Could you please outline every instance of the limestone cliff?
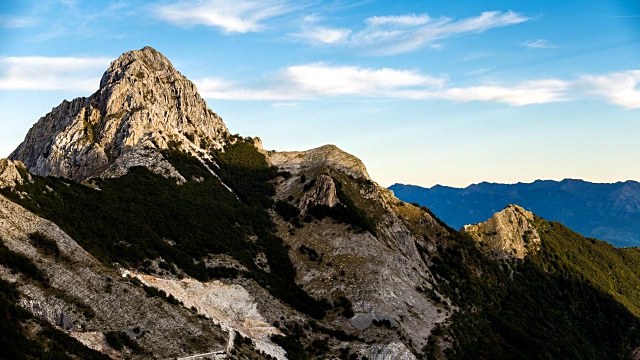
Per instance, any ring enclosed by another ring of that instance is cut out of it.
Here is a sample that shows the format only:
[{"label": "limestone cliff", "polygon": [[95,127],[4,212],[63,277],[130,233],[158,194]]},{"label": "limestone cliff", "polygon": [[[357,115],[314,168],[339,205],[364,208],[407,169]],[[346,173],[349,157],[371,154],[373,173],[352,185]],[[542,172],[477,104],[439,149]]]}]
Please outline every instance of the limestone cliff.
[{"label": "limestone cliff", "polygon": [[[22,184],[26,181],[30,181],[31,177],[27,172],[25,166],[19,161],[13,161],[6,159],[0,159],[0,189],[8,187],[12,187],[18,184]],[[20,172],[21,169],[26,176],[25,180]]]},{"label": "limestone cliff", "polygon": [[[372,359],[415,359],[415,354],[420,354],[433,328],[450,316],[446,298],[436,290],[436,282],[428,266],[428,260],[419,248],[435,250],[434,243],[426,240],[449,232],[430,215],[418,207],[401,202],[389,191],[370,180],[363,162],[331,144],[315,149],[298,152],[267,152],[270,163],[291,173],[291,177],[276,181],[276,198],[295,204],[303,213],[314,205],[324,205],[328,207],[354,207],[363,210],[372,224],[367,231],[336,219],[312,219],[308,217],[304,226],[294,225],[274,216],[279,229],[278,233],[290,248],[289,254],[298,271],[296,282],[314,297],[337,301],[342,295],[353,304],[353,313],[346,318],[329,316],[328,321],[338,328],[348,332],[356,331],[362,337],[376,340],[371,345],[352,343],[350,349]],[[341,198],[352,204],[341,204]],[[388,324],[388,328],[380,326],[381,322]]]},{"label": "limestone cliff", "polygon": [[531,222],[534,217],[533,213],[525,210],[521,207],[516,205],[509,205],[486,221],[475,225],[465,225],[462,230],[475,239],[479,245],[481,250],[493,257],[500,259],[511,259],[513,258],[522,259],[532,252],[535,252],[540,246],[540,237],[537,231]]},{"label": "limestone cliff", "polygon": [[325,174],[321,174],[314,182],[309,191],[305,192],[303,196],[301,197],[299,205],[300,210],[304,213],[310,208],[314,206],[321,205],[332,207],[339,203],[335,183],[331,177]]},{"label": "limestone cliff", "polygon": [[[31,173],[44,176],[51,175],[69,178],[78,181],[98,176],[108,170],[111,175],[125,173],[128,166],[148,166],[153,170],[166,175],[175,173],[168,163],[159,165],[162,160],[153,157],[152,153],[144,153],[139,149],[166,149],[171,141],[182,142],[184,149],[193,151],[202,148],[221,148],[228,131],[221,118],[208,108],[206,103],[200,96],[194,84],[176,70],[168,59],[152,48],[146,47],[140,50],[130,51],[113,61],[101,80],[99,90],[88,98],[82,97],[70,101],[65,101],[39,120],[29,131],[25,139],[11,155],[10,159],[22,161]],[[132,151],[137,155],[127,157]]]},{"label": "limestone cliff", "polygon": [[325,145],[317,148],[305,151],[277,152],[269,154],[270,162],[274,165],[286,170],[298,172],[319,163],[321,163],[327,166],[331,166],[357,178],[362,177],[366,179],[370,179],[366,169],[361,160],[354,156],[343,151],[334,145]]}]

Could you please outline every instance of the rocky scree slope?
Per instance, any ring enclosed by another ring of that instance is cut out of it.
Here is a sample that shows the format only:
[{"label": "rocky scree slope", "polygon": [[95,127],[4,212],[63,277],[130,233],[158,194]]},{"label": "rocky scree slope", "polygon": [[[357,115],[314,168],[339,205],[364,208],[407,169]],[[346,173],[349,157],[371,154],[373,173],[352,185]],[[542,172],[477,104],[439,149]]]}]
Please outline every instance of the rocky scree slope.
[{"label": "rocky scree slope", "polygon": [[[154,354],[176,357],[191,355],[194,351],[205,352],[224,350],[226,343],[226,332],[187,310],[156,297],[148,297],[143,289],[122,278],[96,260],[56,225],[29,212],[20,206],[0,195],[0,238],[7,251],[24,255],[33,261],[45,277],[38,280],[30,279],[16,268],[5,263],[0,266],[0,278],[17,285],[20,296],[20,306],[32,312],[35,316],[63,329],[66,333],[92,348],[100,350],[113,358],[147,358]],[[130,345],[118,348],[107,340],[107,336],[119,336],[118,333],[133,338]],[[33,322],[27,326],[36,327],[25,334],[36,339],[40,336],[37,329],[43,326]]]},{"label": "rocky scree slope", "polygon": [[221,118],[209,109],[198,93],[195,85],[176,70],[167,58],[151,47],[125,53],[112,63],[101,79],[99,90],[89,97],[65,101],[41,119],[31,128],[23,141],[8,158],[22,161],[31,173],[43,176],[53,175],[79,181],[98,176],[120,176],[131,166],[149,166],[155,173],[175,174],[171,166],[149,149],[167,149],[172,142],[182,142],[183,149],[193,152],[198,149],[221,148],[228,131]]},{"label": "rocky scree slope", "polygon": [[[278,233],[288,246],[290,256],[297,270],[296,282],[313,297],[326,299],[339,306],[339,311],[329,311],[324,321],[345,332],[355,332],[362,339],[377,339],[375,346],[363,341],[352,341],[349,347],[355,352],[366,354],[370,358],[414,359],[416,355],[423,356],[429,336],[436,325],[444,322],[451,313],[451,302],[438,291],[436,282],[429,268],[428,252],[433,251],[440,239],[449,236],[449,231],[427,212],[402,202],[370,179],[362,161],[332,145],[301,152],[266,152],[269,162],[288,174],[276,180],[276,206]],[[328,343],[333,347],[340,347],[340,342],[332,339]],[[311,343],[314,338],[312,332],[303,332]]]}]

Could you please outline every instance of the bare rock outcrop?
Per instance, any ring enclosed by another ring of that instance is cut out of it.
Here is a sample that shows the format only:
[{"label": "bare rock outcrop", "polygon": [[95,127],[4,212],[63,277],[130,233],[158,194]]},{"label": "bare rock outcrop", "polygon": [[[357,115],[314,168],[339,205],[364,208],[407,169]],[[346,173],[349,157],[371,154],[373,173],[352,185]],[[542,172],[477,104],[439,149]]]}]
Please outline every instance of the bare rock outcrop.
[{"label": "bare rock outcrop", "polygon": [[141,166],[145,167],[154,173],[169,178],[175,178],[179,184],[186,182],[186,180],[161,154],[154,150],[149,148],[135,148],[116,160],[110,167],[101,174],[101,177],[106,178],[113,178],[125,175],[131,167],[137,166]]},{"label": "bare rock outcrop", "polygon": [[394,342],[384,345],[376,345],[372,346],[369,350],[369,358],[373,360],[416,360],[416,356],[412,354],[410,350],[401,342]]},{"label": "bare rock outcrop", "polygon": [[[206,103],[198,93],[195,85],[175,69],[167,58],[151,47],[127,52],[114,61],[102,77],[99,90],[88,98],[82,97],[69,101],[65,101],[39,120],[29,131],[24,141],[10,154],[10,159],[22,161],[31,173],[44,176],[51,175],[69,178],[78,181],[101,175],[125,155],[139,148],[166,149],[172,144],[181,143],[184,150],[193,151],[198,149],[221,148],[228,131],[221,118],[207,107]],[[112,175],[120,172],[109,171]]]},{"label": "bare rock outcrop", "polygon": [[[352,304],[353,314],[347,319],[330,319],[332,324],[347,332],[357,331],[360,337],[376,340],[364,346],[351,345],[353,350],[371,359],[415,359],[413,353],[426,346],[429,335],[436,325],[445,321],[451,315],[447,308],[449,301],[445,296],[436,294],[435,281],[428,266],[428,258],[418,249],[436,249],[428,240],[447,233],[446,229],[422,209],[404,203],[370,179],[361,161],[332,145],[299,152],[266,152],[269,162],[292,175],[276,179],[276,198],[296,204],[301,210],[317,204],[330,206],[338,204],[338,191],[343,192],[352,203],[348,205],[365,211],[375,231],[354,230],[350,224],[328,218],[312,220],[297,228],[274,213],[274,221],[278,226],[278,233],[289,247],[289,255],[297,271],[296,281],[306,292],[317,298],[335,299],[344,295]],[[388,324],[388,328],[380,325]]]},{"label": "bare rock outcrop", "polygon": [[[26,169],[23,163],[19,161],[12,161],[8,159],[4,158],[0,160],[0,189],[8,187],[14,187],[15,185],[22,184],[26,181],[31,181],[31,177],[26,171]],[[23,169],[25,174],[27,178],[25,180],[20,173],[19,169]]]},{"label": "bare rock outcrop", "polygon": [[339,202],[335,183],[331,177],[325,174],[321,174],[315,181],[315,184],[301,197],[299,205],[298,205],[302,213],[306,212],[310,208],[317,205],[324,205],[330,207],[336,206]]},{"label": "bare rock outcrop", "polygon": [[[269,338],[273,335],[282,335],[281,331],[269,324],[258,311],[256,301],[242,286],[235,284],[225,284],[219,281],[213,281],[205,283],[189,278],[177,280],[159,278],[149,275],[137,274],[133,272],[126,272],[128,276],[137,278],[147,286],[151,286],[170,294],[183,303],[185,307],[194,309],[226,330],[232,335],[237,331],[244,337],[251,338],[255,346],[259,351],[264,352],[277,359],[281,360],[286,359],[286,353],[281,347],[273,343]],[[230,345],[232,348],[234,342],[230,341]]]},{"label": "bare rock outcrop", "polygon": [[541,242],[539,235],[532,223],[534,215],[530,212],[517,205],[508,205],[505,209],[495,214],[485,222],[474,225],[465,225],[462,230],[468,234],[477,241],[481,250],[490,255],[498,259],[523,259],[530,253],[538,250]]},{"label": "bare rock outcrop", "polygon": [[286,171],[297,172],[307,167],[313,167],[321,164],[333,167],[346,173],[356,178],[363,178],[370,180],[368,173],[365,166],[361,160],[354,156],[345,152],[334,145],[325,145],[317,148],[304,151],[278,152],[273,152],[267,153],[270,163]]}]

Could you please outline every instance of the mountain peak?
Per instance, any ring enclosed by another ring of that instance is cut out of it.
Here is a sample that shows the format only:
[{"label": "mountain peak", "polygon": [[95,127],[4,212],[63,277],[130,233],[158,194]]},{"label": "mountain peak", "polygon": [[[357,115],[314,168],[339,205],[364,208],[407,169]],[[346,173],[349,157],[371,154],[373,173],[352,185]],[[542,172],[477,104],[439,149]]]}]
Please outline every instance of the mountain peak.
[{"label": "mountain peak", "polygon": [[534,219],[534,214],[517,205],[511,204],[495,214],[485,222],[483,222],[473,225],[465,225],[462,230],[474,238],[479,245],[481,250],[498,259],[523,258],[531,251],[536,251],[540,244],[540,237],[532,223]]},{"label": "mountain peak", "polygon": [[142,49],[127,52],[112,62],[102,78],[99,90],[88,98],[77,98],[70,102],[64,101],[41,119],[31,128],[25,139],[9,157],[14,160],[21,160],[33,174],[45,176],[49,175],[65,177],[80,181],[105,174],[123,174],[131,166],[146,166],[152,169],[162,169],[163,173],[173,173],[168,164],[157,166],[158,157],[153,150],[167,149],[171,143],[181,143],[184,150],[194,153],[199,150],[222,147],[228,131],[221,118],[210,109],[199,94],[195,85],[174,68],[170,61],[158,51],[149,46]]},{"label": "mountain peak", "polygon": [[158,77],[174,76],[179,73],[173,66],[171,62],[162,54],[151,47],[147,46],[139,50],[134,50],[126,52],[112,62],[107,70],[103,75],[100,84],[101,89],[109,86],[109,85],[120,81],[128,76],[133,76],[139,78],[143,78],[150,75],[154,75]]},{"label": "mountain peak", "polygon": [[355,178],[363,178],[366,180],[371,180],[363,162],[358,158],[344,151],[332,144],[330,144],[304,151],[275,152],[267,154],[270,162],[274,165],[295,173],[303,169],[326,166],[331,166],[336,168]]}]

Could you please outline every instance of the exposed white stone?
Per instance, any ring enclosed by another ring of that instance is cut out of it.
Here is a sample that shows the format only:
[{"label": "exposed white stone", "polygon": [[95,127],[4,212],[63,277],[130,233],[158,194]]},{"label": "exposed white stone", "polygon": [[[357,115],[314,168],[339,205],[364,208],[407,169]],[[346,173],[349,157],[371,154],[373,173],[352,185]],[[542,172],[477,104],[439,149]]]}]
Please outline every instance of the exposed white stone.
[{"label": "exposed white stone", "polygon": [[326,145],[317,148],[305,151],[279,152],[268,152],[267,155],[270,162],[281,169],[297,173],[302,168],[312,166],[316,166],[320,163],[329,166],[333,167],[357,178],[363,177],[366,179],[370,179],[366,168],[361,160],[354,156],[345,152],[334,145]]},{"label": "exposed white stone", "polygon": [[225,284],[219,281],[202,282],[189,278],[178,280],[158,278],[150,275],[138,274],[134,272],[130,272],[129,276],[137,278],[148,286],[152,286],[174,296],[178,300],[184,303],[187,308],[195,308],[198,313],[206,316],[229,331],[230,335],[229,343],[232,347],[235,330],[244,336],[251,338],[255,344],[256,348],[279,359],[286,360],[286,354],[282,348],[270,341],[270,335],[283,335],[278,329],[268,324],[257,309],[257,305],[255,300],[241,285]]},{"label": "exposed white stone", "polygon": [[332,207],[339,203],[335,183],[330,176],[323,174],[316,178],[315,183],[301,198],[298,206],[303,213],[307,211],[310,208],[317,205],[324,205],[330,207]]}]

